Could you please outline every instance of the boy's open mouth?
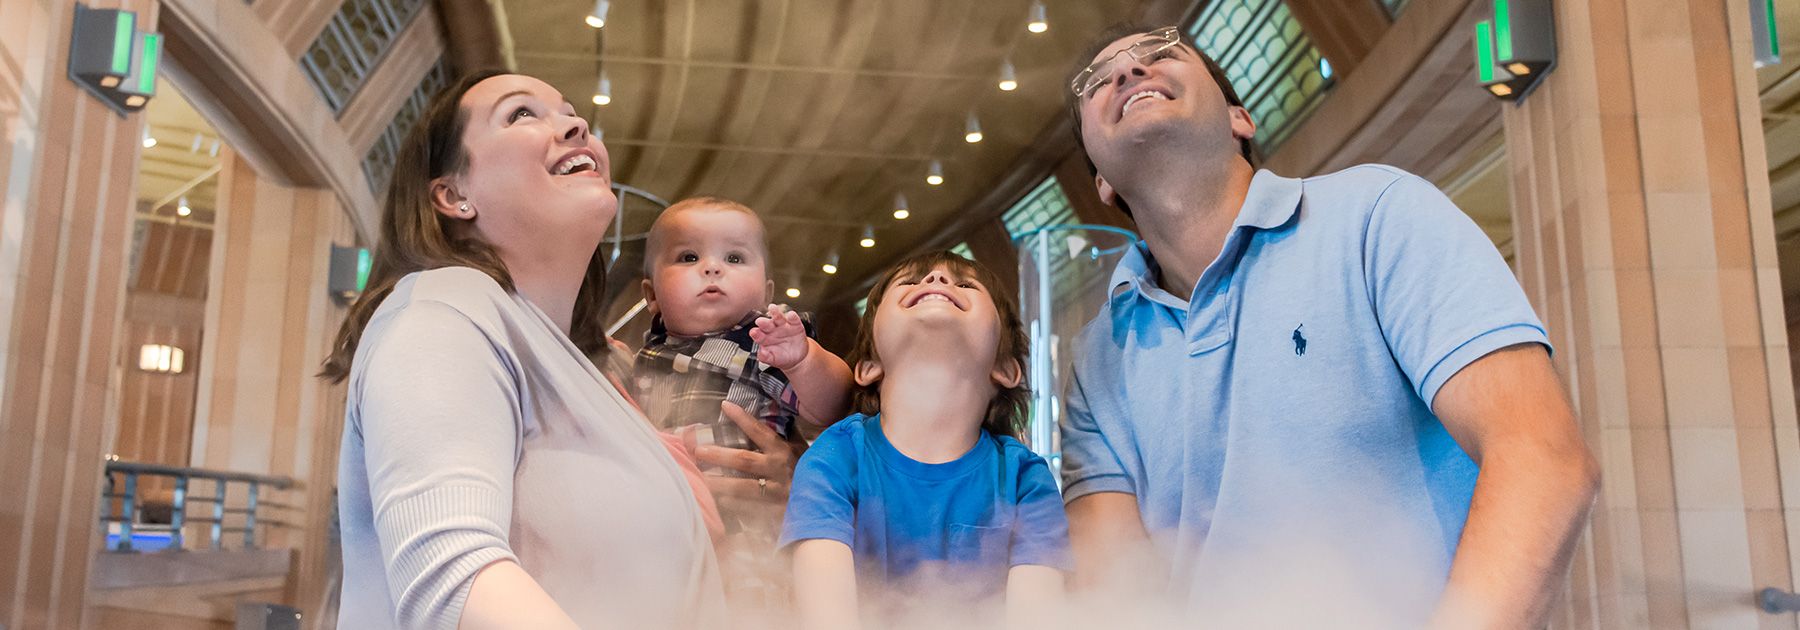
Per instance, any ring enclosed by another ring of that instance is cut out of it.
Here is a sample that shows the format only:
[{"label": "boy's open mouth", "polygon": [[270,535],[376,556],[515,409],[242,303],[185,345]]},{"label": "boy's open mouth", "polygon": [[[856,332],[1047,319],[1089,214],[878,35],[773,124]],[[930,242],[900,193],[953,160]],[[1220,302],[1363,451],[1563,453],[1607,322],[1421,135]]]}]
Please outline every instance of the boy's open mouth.
[{"label": "boy's open mouth", "polygon": [[942,301],[947,302],[960,310],[966,310],[965,306],[954,296],[947,291],[939,289],[923,289],[909,297],[904,307],[911,308],[927,301]]}]

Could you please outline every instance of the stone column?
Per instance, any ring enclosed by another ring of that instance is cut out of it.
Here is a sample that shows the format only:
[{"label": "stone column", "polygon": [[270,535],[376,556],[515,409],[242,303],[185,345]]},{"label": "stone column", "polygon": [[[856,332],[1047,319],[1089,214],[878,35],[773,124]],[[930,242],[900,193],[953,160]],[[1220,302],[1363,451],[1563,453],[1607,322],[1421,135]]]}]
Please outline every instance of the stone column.
[{"label": "stone column", "polygon": [[1793,588],[1795,526],[1800,523],[1800,455],[1755,77],[1752,71],[1747,3],[1730,0],[1557,0],[1558,67],[1520,107],[1505,107],[1504,121],[1512,178],[1520,280],[1550,329],[1557,366],[1605,474],[1603,489],[1575,560],[1571,583],[1554,628],[1795,628],[1795,615],[1767,616],[1754,607],[1754,592],[1764,587]]},{"label": "stone column", "polygon": [[[66,78],[68,39],[76,4],[71,0],[42,0],[30,2],[0,2],[0,178],[0,626],[75,630],[80,626],[92,555],[99,545],[99,514],[104,448],[116,416],[120,361],[115,351],[125,295],[137,159],[144,115],[119,116]],[[96,1],[94,7],[136,10],[144,29],[155,29],[156,13],[152,1]]]},{"label": "stone column", "polygon": [[218,208],[206,311],[207,342],[203,347],[191,460],[195,467],[293,477],[300,485],[288,492],[263,491],[262,500],[292,507],[258,516],[287,522],[289,526],[268,528],[263,545],[296,549],[287,602],[312,615],[326,574],[327,533],[344,409],[344,389],[314,377],[330,348],[345,310],[327,295],[330,245],[355,243],[351,223],[333,195],[324,189],[292,188],[259,176],[249,163],[234,154],[226,157],[220,174]]}]

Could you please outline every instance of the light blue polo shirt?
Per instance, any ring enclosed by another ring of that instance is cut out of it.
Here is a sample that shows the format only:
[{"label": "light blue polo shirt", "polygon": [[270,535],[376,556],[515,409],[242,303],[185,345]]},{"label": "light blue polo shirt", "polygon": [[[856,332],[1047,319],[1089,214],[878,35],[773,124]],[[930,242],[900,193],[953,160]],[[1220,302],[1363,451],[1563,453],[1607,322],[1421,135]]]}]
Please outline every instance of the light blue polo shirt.
[{"label": "light blue polo shirt", "polygon": [[1366,613],[1374,627],[1418,627],[1441,593],[1468,511],[1478,469],[1425,403],[1461,368],[1495,350],[1519,343],[1549,344],[1542,326],[1503,259],[1480,229],[1430,183],[1397,169],[1372,164],[1299,181],[1259,170],[1219,257],[1204,272],[1187,302],[1157,286],[1157,265],[1142,242],[1125,255],[1112,277],[1110,301],[1074,342],[1075,369],[1061,426],[1065,500],[1103,491],[1136,494],[1145,526],[1171,562],[1172,595],[1229,620],[1239,615],[1256,627],[1280,627],[1282,614],[1308,625],[1306,602],[1350,616]]}]

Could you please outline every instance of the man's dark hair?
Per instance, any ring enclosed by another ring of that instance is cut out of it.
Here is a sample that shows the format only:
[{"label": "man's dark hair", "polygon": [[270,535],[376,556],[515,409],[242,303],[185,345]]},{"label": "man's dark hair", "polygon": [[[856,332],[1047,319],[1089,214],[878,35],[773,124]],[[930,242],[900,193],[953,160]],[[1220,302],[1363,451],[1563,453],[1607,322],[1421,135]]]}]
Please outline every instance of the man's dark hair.
[{"label": "man's dark hair", "polygon": [[[1064,82],[1066,86],[1091,63],[1098,54],[1113,43],[1125,37],[1150,33],[1158,28],[1136,23],[1120,23],[1106,29],[1092,39],[1070,70]],[[1185,29],[1176,28],[1179,45],[1186,47],[1200,58],[1229,105],[1245,108],[1243,100],[1239,97],[1226,73],[1212,57],[1200,49],[1192,34]],[[1080,151],[1091,175],[1097,174],[1097,168],[1087,153],[1082,136],[1081,97],[1066,89],[1064,93],[1068,113],[1073,123],[1073,131],[1077,147]],[[1258,167],[1261,161],[1259,152],[1251,139],[1240,139],[1240,155],[1254,168]],[[1116,205],[1130,217],[1131,212],[1123,199],[1115,199]]]}]

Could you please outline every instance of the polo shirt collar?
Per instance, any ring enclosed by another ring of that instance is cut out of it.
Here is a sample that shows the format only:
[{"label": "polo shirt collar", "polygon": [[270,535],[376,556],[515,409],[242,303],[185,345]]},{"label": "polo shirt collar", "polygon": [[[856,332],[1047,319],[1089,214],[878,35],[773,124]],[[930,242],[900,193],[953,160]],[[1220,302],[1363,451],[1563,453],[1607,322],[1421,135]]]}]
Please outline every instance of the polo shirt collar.
[{"label": "polo shirt collar", "polygon": [[[1278,176],[1267,170],[1260,170],[1254,175],[1244,203],[1232,225],[1234,234],[1240,227],[1261,230],[1272,230],[1288,225],[1298,214],[1302,198],[1302,179]],[[1151,290],[1167,295],[1155,282],[1154,276],[1157,266],[1145,240],[1139,240],[1123,254],[1109,281],[1109,299],[1115,302],[1113,312],[1115,316],[1121,314],[1119,300],[1137,297],[1152,299]],[[1226,249],[1233,248],[1236,234],[1226,242]]]}]

